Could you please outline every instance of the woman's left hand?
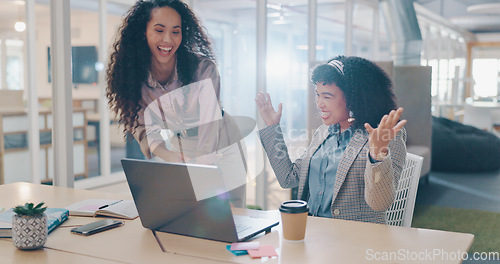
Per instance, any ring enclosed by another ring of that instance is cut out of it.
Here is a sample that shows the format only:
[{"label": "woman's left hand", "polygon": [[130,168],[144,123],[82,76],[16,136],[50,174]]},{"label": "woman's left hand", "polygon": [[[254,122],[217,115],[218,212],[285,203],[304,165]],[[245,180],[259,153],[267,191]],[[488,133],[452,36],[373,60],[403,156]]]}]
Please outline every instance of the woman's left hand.
[{"label": "woman's left hand", "polygon": [[401,129],[407,121],[403,120],[399,121],[402,113],[404,109],[400,107],[396,110],[392,110],[388,115],[384,115],[381,120],[377,128],[373,128],[367,123],[363,124],[369,134],[369,139],[370,155],[373,159],[377,159],[377,156],[381,153],[388,153],[388,148],[389,143],[396,135]]}]

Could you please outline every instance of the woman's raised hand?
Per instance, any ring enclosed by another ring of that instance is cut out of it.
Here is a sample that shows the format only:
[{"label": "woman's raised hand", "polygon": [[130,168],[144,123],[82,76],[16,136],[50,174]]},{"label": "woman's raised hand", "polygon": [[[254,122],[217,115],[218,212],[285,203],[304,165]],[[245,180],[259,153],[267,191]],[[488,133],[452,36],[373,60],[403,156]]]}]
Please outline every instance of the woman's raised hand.
[{"label": "woman's raised hand", "polygon": [[270,126],[279,123],[281,118],[282,112],[282,103],[279,104],[278,109],[279,110],[275,111],[272,105],[271,99],[268,93],[265,93],[261,91],[257,95],[255,99],[257,106],[262,117],[267,126]]},{"label": "woman's raised hand", "polygon": [[401,129],[407,121],[403,120],[399,121],[402,113],[404,109],[400,107],[396,110],[392,110],[388,115],[384,115],[381,120],[377,128],[373,128],[367,123],[363,124],[369,134],[369,138],[370,156],[376,159],[377,155],[381,152],[387,153],[387,147],[389,143],[396,135]]}]

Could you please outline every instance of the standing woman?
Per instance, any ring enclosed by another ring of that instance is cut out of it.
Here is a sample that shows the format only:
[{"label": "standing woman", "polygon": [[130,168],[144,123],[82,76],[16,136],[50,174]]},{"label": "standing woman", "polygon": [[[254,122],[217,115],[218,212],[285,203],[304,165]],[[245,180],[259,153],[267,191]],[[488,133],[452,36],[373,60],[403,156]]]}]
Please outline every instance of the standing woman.
[{"label": "standing woman", "polygon": [[339,56],[322,65],[317,66],[312,73],[311,80],[316,86],[316,104],[323,123],[315,132],[308,147],[303,155],[293,162],[290,160],[279,123],[282,111],[282,103],[275,112],[268,94],[259,93],[256,99],[257,105],[267,127],[259,131],[261,140],[280,185],[284,188],[299,187],[298,198],[308,202],[310,214],[316,216],[379,223],[386,223],[386,211],[394,201],[395,191],[406,157],[406,133],[403,127],[407,120],[399,120],[403,109],[396,107],[395,97],[392,91],[392,83],[383,70],[370,61],[357,57],[349,57]]},{"label": "standing woman", "polygon": [[[202,29],[198,20],[186,4],[179,0],[139,0],[129,11],[121,27],[111,55],[107,73],[107,95],[110,105],[127,131],[131,133],[139,144],[144,155],[148,158],[157,157],[170,162],[188,162],[222,166],[228,163],[227,159],[237,159],[241,162],[240,152],[237,147],[228,147],[227,134],[234,134],[234,130],[229,131],[228,126],[232,124],[230,118],[223,118],[219,101],[220,95],[220,78],[214,60],[214,56],[209,39]],[[223,174],[225,182],[229,189],[237,188],[233,193],[243,204],[245,176],[228,178],[228,173]]]}]

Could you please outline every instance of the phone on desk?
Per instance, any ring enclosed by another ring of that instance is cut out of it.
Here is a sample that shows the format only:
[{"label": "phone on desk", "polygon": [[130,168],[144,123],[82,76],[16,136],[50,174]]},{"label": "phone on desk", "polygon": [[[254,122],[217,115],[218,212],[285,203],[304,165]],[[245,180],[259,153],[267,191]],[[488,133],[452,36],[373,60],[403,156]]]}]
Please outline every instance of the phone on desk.
[{"label": "phone on desk", "polygon": [[119,220],[111,219],[104,219],[99,221],[91,223],[71,229],[71,232],[77,234],[84,235],[88,236],[93,234],[120,226],[124,224],[124,222]]}]

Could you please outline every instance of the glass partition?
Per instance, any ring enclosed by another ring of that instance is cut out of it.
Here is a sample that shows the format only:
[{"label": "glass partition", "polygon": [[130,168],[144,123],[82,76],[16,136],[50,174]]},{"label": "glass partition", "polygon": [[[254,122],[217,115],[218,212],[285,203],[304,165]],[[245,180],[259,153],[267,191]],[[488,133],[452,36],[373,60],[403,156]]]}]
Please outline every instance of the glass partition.
[{"label": "glass partition", "polygon": [[[110,115],[110,145],[111,157],[110,163],[111,173],[122,171],[120,160],[126,157],[126,143],[123,128],[119,126],[118,121],[108,108],[104,109],[99,109],[99,102],[101,89],[105,89],[105,84],[98,83],[97,78],[98,72],[103,70],[107,67],[108,61],[112,46],[116,36],[118,27],[120,26],[129,6],[108,2],[106,7],[107,11],[106,22],[106,45],[105,49],[107,54],[106,61],[100,62],[98,58],[100,53],[99,40],[99,29],[100,25],[99,12],[99,0],[85,1],[77,1],[73,0],[71,8],[71,22],[72,26],[71,39],[73,56],[73,77],[78,77],[73,79],[73,104],[75,109],[82,109],[86,112],[87,122],[87,127],[86,132],[88,144],[87,153],[88,177],[100,176],[103,174],[101,160],[100,132],[102,125],[100,120],[102,115]],[[88,77],[93,76],[93,80],[86,78],[79,78],[83,75]],[[78,71],[76,76],[74,71]]]},{"label": "glass partition", "polygon": [[[0,98],[9,106],[1,105],[2,118],[0,128],[0,135],[5,141],[0,147],[0,163],[4,165],[0,167],[0,183],[8,183],[20,181],[32,181],[31,169],[32,164],[28,144],[29,121],[27,114],[27,87],[26,78],[27,69],[26,64],[27,58],[26,54],[27,38],[27,22],[25,14],[25,1],[0,1],[0,43],[0,89],[11,90],[18,90],[13,93],[2,94],[9,98]],[[47,165],[47,157],[49,150],[47,143],[50,143],[50,135],[47,131],[46,123],[48,115],[40,113],[39,122],[40,126],[40,147],[39,174],[41,179],[47,181],[49,176],[50,170]],[[47,5],[35,4],[35,21],[40,22],[50,18]],[[42,25],[36,22],[37,41],[50,34],[50,28],[42,30]],[[37,65],[35,65],[36,71],[43,71],[46,65],[40,65],[39,53],[35,52]]]},{"label": "glass partition", "polygon": [[[293,2],[290,6],[286,3],[281,4],[267,3],[267,90],[271,96],[275,106],[282,102],[284,106],[282,120],[285,136],[293,159],[302,153],[306,138],[306,93],[308,85],[307,32],[307,0]],[[225,110],[234,115],[245,115],[256,119],[256,108],[254,99],[256,95],[256,2],[244,0],[225,1],[225,5],[220,5],[220,1],[200,0],[193,3],[194,8],[210,35],[214,39],[218,68],[220,72],[222,85],[221,94],[222,104]],[[276,209],[283,200],[290,197],[289,190],[282,190],[275,180],[274,174],[271,169],[268,174],[269,182],[267,204],[268,209]],[[254,135],[245,138],[248,151],[250,175],[256,175],[262,167],[262,157],[256,151],[260,148],[258,138]],[[253,180],[247,185],[247,204],[253,204],[255,200],[255,181]]]},{"label": "glass partition", "polygon": [[[86,115],[86,137],[87,145],[85,157],[87,174],[75,179],[80,179],[102,175],[101,169],[100,128],[101,130],[100,118],[102,114],[110,115],[110,129],[111,173],[122,171],[120,160],[126,156],[126,145],[123,128],[119,126],[115,117],[108,109],[99,109],[100,91],[105,85],[98,82],[98,72],[104,70],[107,65],[107,59],[103,62],[99,62],[99,33],[100,25],[98,0],[71,0],[71,35],[72,57],[73,84],[72,91],[74,111],[84,111]],[[107,5],[106,28],[106,46],[108,58],[118,29],[129,6],[115,3],[108,1]]]},{"label": "glass partition", "polygon": [[374,7],[366,4],[362,2],[355,2],[353,10],[353,24],[352,33],[353,37],[352,50],[352,55],[363,57],[369,59],[374,59],[374,52],[373,48],[377,46],[373,44],[374,40],[374,16],[377,15],[374,11]]},{"label": "glass partition", "polygon": [[345,5],[344,1],[328,0],[324,1],[318,2],[317,7],[317,35],[316,40],[317,44],[316,51],[316,61],[325,61],[335,56],[344,54],[345,47]]},{"label": "glass partition", "polygon": [[[199,0],[193,2],[192,8],[213,41],[217,66],[221,80],[221,104],[225,112],[236,118],[240,116],[250,117],[256,120],[256,108],[254,100],[256,93],[256,2],[246,0],[227,0],[222,6],[219,0]],[[255,132],[244,131],[244,134],[250,134],[245,137],[245,142],[247,153],[247,159],[250,178],[248,178],[246,204],[255,205],[255,176],[263,170],[263,162],[261,153],[258,153],[258,139]]]},{"label": "glass partition", "polygon": [[471,37],[464,32],[460,32],[446,24],[440,23],[443,21],[424,13],[418,7],[417,12],[417,16],[422,35],[422,42],[421,65],[432,67],[432,81],[431,85],[432,103],[432,114],[436,116],[443,116],[453,120],[459,118],[461,107],[466,95],[466,88],[470,83],[470,79],[466,77],[466,40]]},{"label": "glass partition", "polygon": [[[278,5],[268,4],[267,9],[267,84],[267,89],[276,108],[281,101],[283,105],[283,112],[280,123],[283,130],[290,158],[294,160],[302,155],[308,143],[308,134],[313,132],[307,130],[307,107],[308,103],[309,73],[308,48],[308,0],[296,0],[290,3],[284,2]],[[268,209],[278,209],[281,202],[290,198],[289,190],[282,189],[276,181],[274,174],[269,166],[269,173],[272,183],[269,187],[268,204]]]},{"label": "glass partition", "polygon": [[[101,111],[97,104],[100,94],[100,85],[97,80],[97,70],[96,65],[99,49],[99,33],[98,0],[72,0],[70,7],[73,84],[66,88],[72,90],[73,97],[74,165],[75,179],[81,179],[100,175],[97,143],[99,139],[99,134],[96,129]],[[43,183],[51,183],[54,175],[51,133],[53,122],[51,113],[53,104],[50,53],[51,37],[51,23],[50,6],[47,1],[36,1],[34,11],[36,37],[35,50],[36,88],[39,102],[40,156],[40,178]],[[0,10],[16,10],[16,12],[1,12],[0,21],[2,25],[12,25],[1,29],[0,38],[0,70],[0,89],[24,90],[24,96],[26,100],[26,68],[25,61],[26,31],[18,31],[14,26],[14,22],[25,21],[25,1],[1,1]],[[111,46],[116,30],[129,6],[109,2],[108,7],[107,27],[108,45]],[[125,156],[123,136],[119,134],[115,128],[116,135],[111,139],[119,139],[112,142],[112,171],[121,170],[120,159]],[[29,165],[13,174],[13,170],[6,166],[1,171],[0,176],[11,181],[27,181],[31,179]],[[24,147],[5,151],[3,157],[3,163],[15,162],[19,158],[23,161],[30,160],[26,141]],[[16,133],[27,133],[27,128],[19,128]]]}]

